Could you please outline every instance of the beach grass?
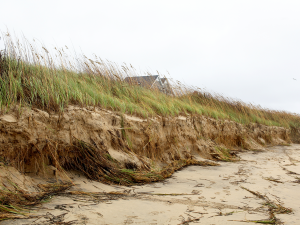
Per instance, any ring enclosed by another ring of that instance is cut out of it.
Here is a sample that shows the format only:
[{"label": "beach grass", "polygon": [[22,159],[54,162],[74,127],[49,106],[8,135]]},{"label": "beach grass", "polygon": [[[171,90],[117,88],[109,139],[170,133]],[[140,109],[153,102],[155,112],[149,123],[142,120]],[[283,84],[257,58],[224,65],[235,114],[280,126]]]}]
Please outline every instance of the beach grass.
[{"label": "beach grass", "polygon": [[44,46],[38,47],[24,38],[22,42],[18,39],[14,38],[8,33],[3,33],[5,44],[5,50],[1,51],[0,58],[0,109],[2,114],[6,113],[10,108],[18,106],[21,112],[22,106],[33,107],[48,111],[62,112],[69,105],[73,105],[99,107],[117,112],[139,116],[144,118],[156,116],[202,115],[222,120],[231,120],[242,124],[257,123],[271,126],[294,127],[300,127],[300,115],[284,111],[272,110],[238,100],[229,98],[215,93],[208,93],[198,88],[184,85],[179,82],[171,82],[174,94],[167,95],[155,89],[144,88],[137,85],[132,85],[123,81],[125,77],[149,74],[148,72],[139,75],[132,65],[118,65],[112,62],[103,60],[97,57],[92,60],[83,55],[79,57],[76,54],[72,57],[67,54],[68,47],[49,50]]}]

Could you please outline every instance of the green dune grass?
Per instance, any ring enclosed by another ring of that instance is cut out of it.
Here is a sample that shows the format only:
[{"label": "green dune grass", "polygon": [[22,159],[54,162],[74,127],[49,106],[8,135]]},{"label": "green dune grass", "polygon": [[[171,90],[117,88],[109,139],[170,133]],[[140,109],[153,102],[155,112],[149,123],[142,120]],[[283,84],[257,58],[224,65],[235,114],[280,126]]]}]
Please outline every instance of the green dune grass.
[{"label": "green dune grass", "polygon": [[46,47],[37,48],[25,39],[22,45],[19,40],[13,38],[8,34],[3,34],[6,50],[1,52],[0,59],[0,103],[1,113],[5,113],[13,105],[34,107],[49,111],[62,112],[68,105],[91,106],[104,108],[117,112],[140,116],[145,118],[154,116],[203,115],[222,120],[226,119],[245,124],[252,122],[267,125],[289,127],[300,127],[300,115],[282,111],[271,110],[245,103],[239,100],[232,99],[216,94],[205,93],[197,88],[185,86],[179,83],[173,84],[174,95],[167,95],[155,89],[148,89],[123,82],[123,77],[137,73],[132,66],[123,65],[119,66],[114,63],[97,58],[93,60],[84,56],[71,59],[66,53],[68,47],[57,49],[51,55]]}]

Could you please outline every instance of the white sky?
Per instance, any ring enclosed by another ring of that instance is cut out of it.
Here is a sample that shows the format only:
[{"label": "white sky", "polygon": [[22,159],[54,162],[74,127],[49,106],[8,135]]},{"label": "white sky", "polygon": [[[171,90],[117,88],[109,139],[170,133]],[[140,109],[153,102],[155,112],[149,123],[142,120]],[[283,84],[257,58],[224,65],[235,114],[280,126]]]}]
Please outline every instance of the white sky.
[{"label": "white sky", "polygon": [[[300,113],[300,0],[293,0],[225,0],[90,0],[81,1],[57,0],[0,0],[0,31],[6,31],[7,27],[11,32],[22,33],[29,39],[35,38],[45,43],[49,47],[73,46],[89,56],[93,53],[102,58],[119,63],[131,63],[136,69],[158,71],[164,74],[169,71],[171,77],[181,81],[188,85],[192,85],[239,99],[273,109],[283,110]],[[0,48],[4,48],[1,40]]]}]

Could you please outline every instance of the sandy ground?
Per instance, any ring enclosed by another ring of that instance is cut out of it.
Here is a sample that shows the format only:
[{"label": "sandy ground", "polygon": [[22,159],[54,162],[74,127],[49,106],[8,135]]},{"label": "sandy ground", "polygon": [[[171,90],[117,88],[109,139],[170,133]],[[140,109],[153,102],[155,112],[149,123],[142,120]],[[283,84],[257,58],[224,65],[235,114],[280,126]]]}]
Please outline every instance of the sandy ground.
[{"label": "sandy ground", "polygon": [[[0,225],[39,224],[198,224],[216,225],[223,224],[244,224],[251,221],[265,220],[269,218],[269,207],[266,203],[266,197],[269,198],[269,203],[290,208],[294,211],[288,214],[275,214],[276,218],[284,224],[292,225],[300,224],[300,145],[273,147],[262,152],[254,151],[239,153],[241,160],[237,162],[221,162],[219,167],[204,167],[190,166],[176,173],[164,182],[132,187],[112,186],[90,181],[80,175],[73,175],[77,187],[72,187],[71,191],[87,191],[91,195],[75,195],[65,194],[57,196],[31,213],[37,218],[22,220],[3,221]],[[254,192],[259,193],[265,197],[265,199],[259,198]]]}]

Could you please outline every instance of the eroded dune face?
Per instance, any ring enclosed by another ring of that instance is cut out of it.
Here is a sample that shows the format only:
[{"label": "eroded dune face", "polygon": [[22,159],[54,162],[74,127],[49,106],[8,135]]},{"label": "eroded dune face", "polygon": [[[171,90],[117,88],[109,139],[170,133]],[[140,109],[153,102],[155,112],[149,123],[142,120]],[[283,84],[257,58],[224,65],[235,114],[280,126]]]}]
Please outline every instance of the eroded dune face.
[{"label": "eroded dune face", "polygon": [[76,145],[81,141],[90,145],[98,151],[100,155],[104,155],[115,160],[120,168],[133,168],[148,169],[154,161],[156,167],[160,168],[180,159],[202,158],[207,159],[226,159],[231,153],[226,150],[251,149],[263,149],[267,145],[274,145],[290,143],[289,130],[279,127],[273,127],[256,124],[242,125],[235,122],[224,120],[217,120],[202,116],[159,117],[144,119],[132,116],[117,114],[109,111],[96,108],[85,108],[69,106],[62,114],[50,114],[43,110],[22,108],[11,112],[0,117],[0,143],[1,155],[22,172],[45,173],[45,166],[50,165],[58,169],[58,165],[64,168],[73,168],[74,159],[78,160],[81,156]]},{"label": "eroded dune face", "polygon": [[[20,196],[30,196],[40,203],[40,196],[47,194],[41,185],[45,185],[60,193],[73,185],[70,194],[77,197],[58,197],[48,206],[58,210],[57,214],[43,211],[39,211],[47,216],[38,215],[46,223],[76,221],[80,224],[96,224],[100,220],[108,224],[136,222],[142,224],[149,220],[162,224],[168,223],[175,224],[199,218],[205,214],[209,215],[208,220],[219,210],[219,216],[227,216],[240,209],[244,214],[250,210],[248,218],[252,217],[252,213],[257,213],[255,218],[262,219],[266,217],[268,209],[260,209],[257,203],[250,202],[251,207],[258,207],[254,210],[241,205],[242,199],[236,202],[235,197],[243,198],[245,193],[251,193],[253,187],[241,190],[242,195],[236,195],[231,199],[226,197],[239,189],[238,185],[248,182],[246,178],[252,176],[252,171],[259,170],[250,182],[254,183],[263,176],[262,174],[265,169],[269,175],[273,169],[288,165],[282,164],[287,158],[293,165],[299,161],[295,157],[287,154],[283,158],[276,153],[277,161],[269,164],[270,157],[260,159],[246,158],[224,167],[224,162],[214,169],[189,167],[190,172],[184,173],[169,186],[161,187],[166,183],[157,183],[148,187],[132,185],[161,181],[169,177],[177,170],[188,165],[216,166],[214,161],[232,161],[241,149],[270,153],[266,148],[271,145],[287,145],[298,138],[298,133],[281,127],[273,127],[256,124],[243,125],[230,121],[214,119],[202,116],[156,117],[143,119],[129,115],[123,115],[96,108],[84,108],[69,106],[63,113],[57,114],[35,109],[21,108],[22,114],[17,108],[0,117],[0,184],[12,193],[17,190]],[[86,211],[84,216],[76,209],[82,207],[76,203],[76,198],[82,199],[82,194],[90,196],[92,191],[93,200],[98,199],[97,205],[93,202],[92,209]],[[11,214],[6,218],[31,218],[26,214]],[[100,181],[111,184],[134,186],[131,188],[104,184],[95,181]],[[116,217],[110,213],[116,209],[124,212]],[[207,201],[207,196],[216,199],[220,197],[219,202]],[[163,191],[153,195],[158,185]],[[70,212],[69,217],[65,218],[66,213],[60,211],[66,209]],[[200,207],[209,208],[208,212],[200,211]],[[126,207],[127,203],[132,206],[135,212]],[[177,216],[186,212],[191,216]],[[241,214],[231,220],[242,219]],[[170,211],[168,204],[172,205],[174,211]],[[217,182],[221,185],[212,190]],[[233,173],[238,176],[232,180]],[[55,190],[57,185],[62,191]],[[113,208],[108,206],[114,201]],[[234,201],[227,204],[223,201]],[[294,191],[294,187],[287,186]],[[260,164],[265,166],[255,167]],[[297,157],[298,151],[294,151]],[[255,183],[260,187],[261,183]]]},{"label": "eroded dune face", "polygon": [[293,143],[295,143],[300,144],[300,131],[299,127],[298,129],[294,127],[291,129],[290,137]]},{"label": "eroded dune face", "polygon": [[85,224],[89,225],[104,224],[155,224],[159,225],[172,224],[194,224],[237,225],[247,223],[272,224],[283,224],[296,225],[300,224],[300,194],[299,190],[300,180],[300,145],[292,145],[288,146],[279,146],[268,148],[263,151],[248,151],[239,153],[241,160],[236,162],[220,162],[220,166],[212,167],[191,166],[177,172],[170,178],[162,182],[129,187],[114,185],[108,185],[87,179],[79,174],[70,174],[75,185],[68,192],[55,197],[49,202],[34,210],[28,220],[24,215],[17,220],[3,221],[2,225],[19,225],[23,224],[48,225],[55,223],[60,224]]}]

